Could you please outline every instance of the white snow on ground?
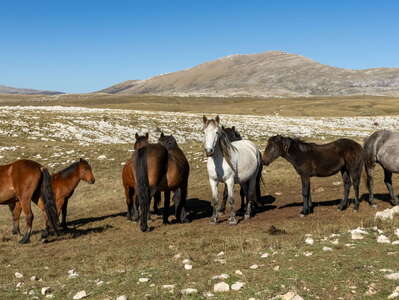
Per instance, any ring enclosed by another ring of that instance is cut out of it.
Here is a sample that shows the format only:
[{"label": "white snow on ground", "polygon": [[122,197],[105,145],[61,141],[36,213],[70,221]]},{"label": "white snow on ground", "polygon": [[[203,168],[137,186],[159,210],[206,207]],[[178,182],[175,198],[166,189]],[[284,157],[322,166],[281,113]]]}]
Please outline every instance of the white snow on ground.
[{"label": "white snow on ground", "polygon": [[[77,141],[82,145],[95,143],[102,144],[117,144],[132,143],[136,132],[143,133],[148,131],[154,140],[159,134],[157,127],[169,134],[172,133],[181,144],[187,141],[202,141],[202,114],[196,113],[164,112],[157,112],[132,110],[50,106],[5,106],[0,108],[0,136],[25,136],[31,139],[38,139],[45,138],[50,140]],[[249,115],[221,115],[222,123],[226,126],[235,125],[244,137],[255,140],[265,140],[269,136],[277,134],[300,137],[311,137],[323,139],[327,136],[336,137],[364,137],[381,128],[394,130],[399,127],[399,116],[322,118],[308,117],[284,117],[276,115],[257,116]],[[214,117],[212,114],[207,117]]]}]

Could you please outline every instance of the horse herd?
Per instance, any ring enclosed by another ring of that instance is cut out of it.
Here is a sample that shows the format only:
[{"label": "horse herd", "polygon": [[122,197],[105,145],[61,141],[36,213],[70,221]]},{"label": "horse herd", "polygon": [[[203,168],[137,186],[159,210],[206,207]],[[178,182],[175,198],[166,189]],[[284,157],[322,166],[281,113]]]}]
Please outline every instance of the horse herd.
[{"label": "horse herd", "polygon": [[[349,194],[352,184],[355,192],[354,210],[359,210],[359,187],[363,165],[367,176],[368,200],[369,204],[374,206],[373,181],[373,171],[376,164],[380,164],[384,170],[384,180],[390,195],[392,205],[397,205],[398,201],[392,186],[392,173],[399,173],[399,133],[383,130],[377,131],[365,139],[363,147],[353,140],[344,138],[325,144],[307,143],[299,139],[275,135],[268,139],[263,155],[251,141],[243,139],[234,127],[226,128],[221,125],[219,115],[212,120],[203,115],[203,145],[207,158],[207,169],[212,195],[212,214],[210,220],[212,224],[218,223],[218,219],[225,211],[227,202],[231,208],[228,223],[233,225],[238,223],[235,207],[234,184],[240,184],[241,209],[245,211],[244,219],[251,218],[253,206],[259,205],[261,194],[262,168],[269,165],[280,156],[286,159],[295,169],[301,178],[302,185],[303,207],[300,215],[306,215],[313,212],[310,184],[310,177],[328,177],[340,172],[344,183],[344,194],[339,206],[340,211],[346,209],[349,204]],[[186,206],[187,191],[190,168],[186,157],[173,136],[161,134],[157,143],[150,143],[148,133],[142,137],[136,134],[133,155],[126,163],[122,171],[122,180],[125,192],[127,208],[127,218],[132,221],[139,221],[139,226],[142,232],[151,230],[148,224],[151,199],[154,199],[154,211],[157,213],[162,191],[164,195],[163,224],[168,224],[171,195],[173,191],[174,213],[177,222],[182,223],[190,221]],[[31,160],[22,159],[7,165],[0,166],[0,204],[8,204],[13,216],[13,234],[20,234],[19,219],[22,210],[25,214],[27,229],[19,243],[28,243],[31,235],[33,218],[30,202],[36,203],[42,211],[45,221],[45,228],[41,237],[46,240],[51,227],[58,236],[59,217],[62,211],[61,228],[67,229],[66,217],[68,201],[81,180],[94,184],[95,180],[91,166],[86,160],[81,159],[59,172],[51,175],[45,167]],[[218,200],[218,185],[222,181],[225,185],[222,201]]]}]

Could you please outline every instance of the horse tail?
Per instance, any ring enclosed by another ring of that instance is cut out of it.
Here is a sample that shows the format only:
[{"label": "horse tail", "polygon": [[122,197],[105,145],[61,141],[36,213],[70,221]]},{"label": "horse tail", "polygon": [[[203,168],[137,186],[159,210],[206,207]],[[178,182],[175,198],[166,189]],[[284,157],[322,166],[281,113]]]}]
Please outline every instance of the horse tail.
[{"label": "horse tail", "polygon": [[150,190],[148,178],[147,153],[147,146],[137,150],[136,163],[136,169],[137,191],[138,199],[140,210],[140,228],[142,232],[149,231],[147,221],[150,204]]},{"label": "horse tail", "polygon": [[43,167],[41,169],[42,176],[41,193],[41,195],[45,205],[45,210],[50,224],[54,231],[57,235],[59,234],[58,229],[58,217],[56,207],[55,198],[52,186],[52,179],[50,174],[49,173],[47,168]]}]

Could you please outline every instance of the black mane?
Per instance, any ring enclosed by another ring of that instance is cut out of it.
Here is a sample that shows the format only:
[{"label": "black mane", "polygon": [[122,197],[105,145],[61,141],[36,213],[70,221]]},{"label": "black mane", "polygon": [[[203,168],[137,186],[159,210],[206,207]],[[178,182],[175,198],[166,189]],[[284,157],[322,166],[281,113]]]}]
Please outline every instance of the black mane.
[{"label": "black mane", "polygon": [[63,178],[66,178],[73,174],[73,173],[76,169],[80,163],[82,161],[79,161],[75,162],[70,165],[57,173],[58,174]]}]

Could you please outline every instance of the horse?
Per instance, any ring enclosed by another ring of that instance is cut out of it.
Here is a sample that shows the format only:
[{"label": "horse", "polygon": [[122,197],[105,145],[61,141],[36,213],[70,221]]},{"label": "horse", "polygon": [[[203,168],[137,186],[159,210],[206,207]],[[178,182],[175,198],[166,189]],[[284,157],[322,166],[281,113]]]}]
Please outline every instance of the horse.
[{"label": "horse", "polygon": [[280,136],[280,134],[269,138],[262,157],[264,165],[269,165],[276,159],[281,156],[291,163],[301,178],[302,185],[303,209],[301,212],[301,216],[307,215],[313,211],[310,189],[310,177],[326,177],[334,175],[340,171],[344,184],[344,196],[340,203],[339,209],[343,210],[347,208],[348,197],[352,183],[355,191],[355,198],[354,209],[356,212],[359,208],[359,187],[363,163],[362,154],[362,146],[353,140],[347,139],[341,139],[325,144],[307,143],[299,139]]},{"label": "horse", "polygon": [[384,182],[389,192],[391,199],[391,205],[398,205],[398,199],[394,192],[392,181],[392,173],[399,173],[399,160],[398,162],[399,151],[398,147],[399,143],[399,133],[386,130],[381,130],[375,132],[364,141],[363,150],[364,148],[363,156],[367,178],[367,186],[369,193],[368,201],[370,205],[375,206],[374,201],[374,195],[373,191],[374,187],[374,182],[373,178],[374,168],[377,163],[384,169]]},{"label": "horse", "polygon": [[[138,212],[138,203],[136,197],[135,198],[136,183],[134,175],[134,167],[132,158],[131,158],[125,162],[122,172],[122,182],[124,189],[127,208],[127,219],[134,222],[138,221],[139,217]],[[150,143],[148,141],[150,135],[147,133],[141,137],[137,132],[135,135],[136,142],[135,140],[134,149],[136,151]],[[158,212],[158,205],[160,201],[160,193],[156,192],[154,196],[154,213],[157,214]]]},{"label": "horse", "polygon": [[234,225],[238,223],[234,206],[235,202],[233,195],[235,183],[240,184],[244,189],[244,193],[249,199],[244,217],[246,219],[250,218],[251,214],[251,203],[255,202],[256,194],[256,183],[261,167],[261,154],[254,144],[247,140],[238,140],[231,143],[220,125],[220,117],[216,115],[215,119],[208,119],[203,115],[203,123],[204,139],[203,144],[205,152],[208,158],[207,165],[208,175],[212,193],[212,202],[213,212],[210,221],[213,224],[218,223],[218,186],[219,182],[224,182],[227,188],[227,200],[231,208],[228,224]]},{"label": "horse", "polygon": [[[136,191],[137,199],[140,210],[140,230],[144,232],[150,231],[147,221],[148,219],[150,202],[151,198],[159,192],[171,191],[180,193],[178,197],[175,197],[175,215],[177,222],[188,222],[184,206],[186,198],[189,173],[189,164],[181,150],[172,151],[159,143],[154,144],[148,143],[134,152],[132,158],[132,170],[136,184]],[[168,209],[164,209],[163,216],[163,222],[167,224],[168,214]]]},{"label": "horse", "polygon": [[[222,129],[231,143],[232,142],[242,140],[240,133],[236,130],[235,126],[229,127],[224,127],[222,124]],[[259,171],[256,190],[257,194],[257,200],[254,204],[257,206],[259,204],[256,202],[259,201],[261,197],[260,184],[260,180],[262,180],[261,173],[262,175],[262,164]],[[219,214],[225,213],[225,209],[227,200],[227,189],[225,186],[223,193],[223,200],[220,206],[219,210]],[[240,189],[241,205],[241,206],[240,210],[244,211],[245,209],[245,196],[244,189],[242,186]],[[247,201],[248,203],[248,198]]]},{"label": "horse", "polygon": [[[0,204],[8,204],[12,212],[19,201],[21,208],[24,212],[27,228],[26,232],[18,243],[25,244],[29,242],[32,230],[32,224],[34,218],[31,207],[31,201],[42,197],[44,206],[46,226],[49,223],[58,236],[58,220],[56,210],[55,198],[54,196],[51,177],[47,169],[40,164],[34,161],[25,159],[21,159],[9,164],[0,166]],[[14,227],[13,233],[18,233],[17,228]]]},{"label": "horse", "polygon": [[[52,189],[55,197],[57,216],[57,220],[62,211],[62,220],[60,225],[64,231],[68,230],[66,221],[68,201],[73,194],[78,184],[82,180],[90,184],[95,184],[95,178],[91,166],[86,160],[80,158],[80,160],[71,164],[71,165],[51,176],[52,180]],[[21,203],[17,202],[14,207],[10,207],[10,211],[12,208],[13,220],[13,233],[19,233],[19,219],[21,212]],[[43,212],[45,211],[45,203],[43,197],[33,199],[33,200]],[[50,232],[47,224],[46,227],[42,234],[42,238],[46,238]]]}]

